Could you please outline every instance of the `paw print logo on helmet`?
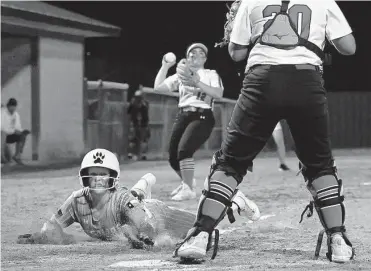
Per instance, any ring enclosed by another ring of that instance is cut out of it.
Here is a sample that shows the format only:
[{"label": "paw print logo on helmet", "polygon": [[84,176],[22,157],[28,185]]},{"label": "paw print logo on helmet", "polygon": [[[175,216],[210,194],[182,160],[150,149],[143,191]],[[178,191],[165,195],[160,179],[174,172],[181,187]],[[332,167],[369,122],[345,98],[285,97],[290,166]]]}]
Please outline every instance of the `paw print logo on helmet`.
[{"label": "paw print logo on helmet", "polygon": [[97,164],[95,163],[103,164],[103,159],[104,161],[105,155],[101,152],[97,152],[95,155],[93,154],[94,163]]},{"label": "paw print logo on helmet", "polygon": [[114,188],[118,185],[119,180],[120,176],[120,167],[119,162],[115,154],[105,149],[94,149],[86,154],[83,159],[81,165],[80,169],[79,174],[80,183],[82,187],[89,187],[89,177],[87,173],[88,168],[93,167],[101,167],[106,168],[110,170],[110,182],[109,189]]}]

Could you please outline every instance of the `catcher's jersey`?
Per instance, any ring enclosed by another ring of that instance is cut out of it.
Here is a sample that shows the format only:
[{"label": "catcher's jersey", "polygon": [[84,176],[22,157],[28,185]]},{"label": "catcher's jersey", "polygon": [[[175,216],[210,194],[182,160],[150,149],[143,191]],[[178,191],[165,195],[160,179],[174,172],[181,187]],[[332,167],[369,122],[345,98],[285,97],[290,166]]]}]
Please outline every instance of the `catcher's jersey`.
[{"label": "catcher's jersey", "polygon": [[92,212],[89,201],[89,196],[85,194],[83,189],[73,192],[69,198],[64,202],[55,215],[56,219],[63,228],[65,228],[76,222],[80,224],[85,232],[85,233],[94,238],[97,238],[105,240],[110,238],[120,232],[120,227],[126,222],[125,213],[126,203],[135,198],[128,191],[126,188],[120,188],[112,192],[111,191],[109,198],[102,211],[98,214]]},{"label": "catcher's jersey", "polygon": [[[201,91],[201,89],[197,92],[190,91],[196,87],[183,85],[179,79],[177,74],[167,77],[164,82],[166,84],[170,91],[175,91],[179,89],[179,107],[181,108],[190,106],[207,109],[213,108],[214,99],[212,97]],[[219,87],[224,90],[221,78],[215,70],[203,69],[196,71],[200,77],[201,82],[212,87]]]},{"label": "catcher's jersey", "polygon": [[[325,37],[330,41],[350,34],[352,31],[344,15],[334,0],[293,0],[289,2],[288,13],[296,28],[301,37],[308,40],[316,45],[323,50],[325,45]],[[267,22],[272,19],[280,11],[282,0],[242,0],[234,21],[230,39],[231,42],[242,45],[248,45],[253,43],[262,33]],[[250,67],[257,64],[268,64],[272,65],[287,64],[303,64],[322,65],[321,59],[313,52],[302,46],[296,47],[290,50],[284,50],[269,46],[257,43],[250,52],[247,63],[246,70]]]}]

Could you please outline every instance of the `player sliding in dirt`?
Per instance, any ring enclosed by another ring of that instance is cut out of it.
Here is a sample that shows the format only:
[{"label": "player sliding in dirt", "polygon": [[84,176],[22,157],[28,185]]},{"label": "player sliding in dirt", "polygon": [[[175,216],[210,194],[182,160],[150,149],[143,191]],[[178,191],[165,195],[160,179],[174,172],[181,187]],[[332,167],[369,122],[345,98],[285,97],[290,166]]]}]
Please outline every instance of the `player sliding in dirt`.
[{"label": "player sliding in dirt", "polygon": [[[185,237],[189,228],[193,225],[197,215],[190,212],[168,206],[162,201],[151,199],[151,188],[156,182],[155,176],[148,172],[130,190],[119,186],[120,169],[119,162],[114,154],[104,149],[95,149],[86,154],[82,162],[79,177],[82,189],[73,192],[57,211],[43,226],[39,233],[20,235],[17,243],[50,243],[67,244],[75,242],[73,236],[64,232],[63,229],[76,222],[80,224],[85,233],[91,237],[103,240],[112,240],[125,236],[134,248],[142,248],[153,245],[156,238],[165,235],[178,240]],[[234,198],[229,215],[230,219],[234,211],[254,221],[260,218],[260,213],[256,204],[244,196],[239,190]]]}]

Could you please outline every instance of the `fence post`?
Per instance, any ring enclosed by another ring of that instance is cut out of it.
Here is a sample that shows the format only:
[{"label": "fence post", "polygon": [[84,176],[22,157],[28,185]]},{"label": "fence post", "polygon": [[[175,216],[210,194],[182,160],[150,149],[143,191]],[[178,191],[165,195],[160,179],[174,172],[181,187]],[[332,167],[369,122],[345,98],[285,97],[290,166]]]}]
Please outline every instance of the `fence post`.
[{"label": "fence post", "polygon": [[163,119],[163,126],[162,133],[161,152],[161,156],[164,160],[165,157],[166,149],[166,147],[168,143],[168,135],[169,125],[168,127],[169,121],[169,103],[170,99],[165,98],[167,97],[163,97],[160,99],[164,102]]},{"label": "fence post", "polygon": [[[221,103],[221,109],[222,111],[221,116],[222,136],[222,141],[224,141],[226,136],[225,130],[226,130],[227,125],[227,121],[228,117],[229,111],[225,110],[227,109],[227,103],[225,102],[223,103]],[[228,114],[226,114],[227,112]]]},{"label": "fence post", "polygon": [[99,80],[98,89],[98,118],[99,122],[98,126],[99,128],[98,135],[98,148],[104,148],[103,144],[102,146],[103,138],[103,124],[104,118],[103,120],[104,104],[105,100],[103,86],[103,81]]},{"label": "fence post", "polygon": [[121,157],[122,156],[127,156],[128,151],[129,139],[129,134],[130,124],[129,117],[127,111],[128,107],[128,103],[127,98],[128,94],[127,90],[123,90],[122,93],[122,99],[123,111],[122,122],[123,134],[123,138],[122,143],[120,147],[119,153],[120,159]]}]

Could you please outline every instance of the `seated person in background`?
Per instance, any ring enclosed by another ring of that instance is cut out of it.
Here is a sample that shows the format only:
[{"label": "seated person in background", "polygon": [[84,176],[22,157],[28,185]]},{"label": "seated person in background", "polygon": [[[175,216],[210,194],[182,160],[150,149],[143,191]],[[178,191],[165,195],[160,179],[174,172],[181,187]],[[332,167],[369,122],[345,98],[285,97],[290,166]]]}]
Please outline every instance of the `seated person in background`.
[{"label": "seated person in background", "polygon": [[12,158],[19,164],[23,164],[21,157],[26,140],[27,135],[31,132],[28,130],[22,130],[20,118],[19,113],[16,111],[17,107],[17,100],[14,98],[10,98],[7,103],[6,108],[4,107],[1,108],[1,145],[2,149],[1,156],[1,162],[5,164],[11,161],[11,156],[6,144],[11,144],[16,143],[16,148],[14,156]]}]

